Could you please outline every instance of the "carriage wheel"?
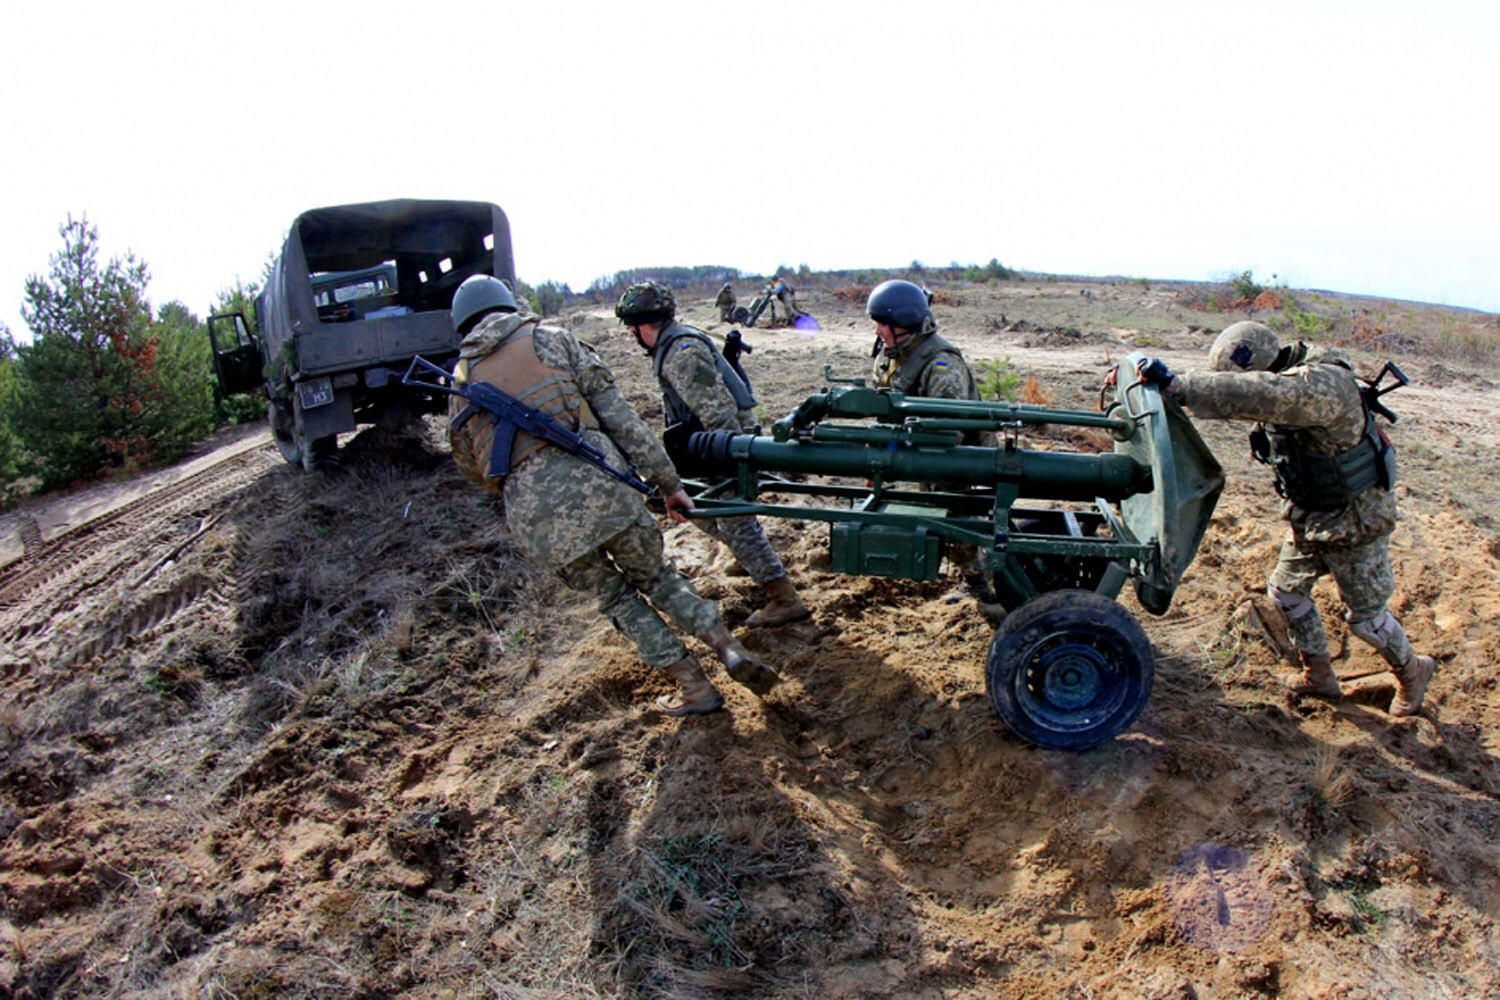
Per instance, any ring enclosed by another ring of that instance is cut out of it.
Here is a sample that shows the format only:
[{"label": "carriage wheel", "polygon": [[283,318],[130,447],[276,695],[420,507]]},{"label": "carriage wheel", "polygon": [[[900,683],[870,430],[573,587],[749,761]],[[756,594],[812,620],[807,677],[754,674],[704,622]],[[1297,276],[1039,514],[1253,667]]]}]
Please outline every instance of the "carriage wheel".
[{"label": "carriage wheel", "polygon": [[1005,724],[1023,740],[1047,749],[1084,750],[1106,742],[1133,722],[1147,702],[1154,677],[1154,662],[1149,641],[1137,620],[1116,602],[1092,591],[1060,590],[1044,594],[1010,613],[997,631],[986,660],[986,685],[992,707]]}]

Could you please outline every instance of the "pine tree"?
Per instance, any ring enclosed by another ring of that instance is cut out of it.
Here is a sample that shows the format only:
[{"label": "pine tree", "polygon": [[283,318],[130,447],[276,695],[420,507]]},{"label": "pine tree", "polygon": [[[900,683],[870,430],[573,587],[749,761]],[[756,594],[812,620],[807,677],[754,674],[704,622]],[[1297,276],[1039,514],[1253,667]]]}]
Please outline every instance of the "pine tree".
[{"label": "pine tree", "polygon": [[152,410],[160,404],[163,388],[157,367],[157,339],[152,336],[150,307],[145,297],[148,267],[130,255],[100,264],[97,228],[71,216],[59,229],[65,248],[50,258],[50,274],[28,278],[21,313],[33,336],[32,344],[17,346],[15,427],[23,443],[41,461],[42,486],[49,487],[96,475],[108,468],[153,457]]}]

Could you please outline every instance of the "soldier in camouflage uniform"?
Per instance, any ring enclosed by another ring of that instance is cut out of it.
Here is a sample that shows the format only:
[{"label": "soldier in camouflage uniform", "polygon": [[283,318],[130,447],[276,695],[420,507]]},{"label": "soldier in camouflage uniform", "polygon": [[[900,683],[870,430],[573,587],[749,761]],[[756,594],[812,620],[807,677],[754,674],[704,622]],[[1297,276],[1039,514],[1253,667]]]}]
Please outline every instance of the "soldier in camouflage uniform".
[{"label": "soldier in camouflage uniform", "polygon": [[[509,473],[502,483],[487,475],[496,424],[482,415],[449,430],[455,462],[468,477],[504,495],[507,521],[518,550],[535,565],[557,572],[570,588],[596,593],[599,611],[636,644],[644,663],[665,669],[682,687],[678,696],[658,699],[658,707],[671,716],[717,711],[724,700],[697,662],[652,606],[714,650],[734,678],[761,695],[777,682],[776,672],[747,652],[722,623],[716,604],[699,596],[686,579],[664,558],[661,532],[638,493],[562,447],[518,431],[512,444]],[[615,387],[612,373],[595,352],[563,329],[539,325],[539,318],[518,308],[510,291],[498,278],[474,275],[455,293],[451,319],[463,338],[454,383],[485,382],[580,433],[618,469],[634,463],[663,496],[670,515],[680,521],[693,506],[662,447]],[[449,412],[456,415],[465,401],[453,396]]]},{"label": "soldier in camouflage uniform", "polygon": [[[894,389],[910,396],[968,400],[979,400],[977,384],[959,349],[937,334],[927,291],[910,281],[890,280],[873,288],[867,303],[867,315],[875,321],[877,338],[874,377],[876,386]],[[963,443],[974,444],[980,440],[971,432]]]},{"label": "soldier in camouflage uniform", "polygon": [[715,300],[715,305],[720,310],[721,322],[732,322],[734,310],[737,302],[731,283],[725,283],[719,292]]},{"label": "soldier in camouflage uniform", "polygon": [[768,292],[772,297],[772,320],[773,326],[775,321],[775,308],[774,303],[778,301],[782,304],[786,324],[795,325],[797,319],[803,314],[796,305],[795,298],[795,290],[782,277],[776,276],[768,288]]},{"label": "soldier in camouflage uniform", "polygon": [[[930,296],[924,288],[906,280],[887,280],[874,288],[867,301],[867,315],[874,321],[877,340],[873,374],[875,386],[901,391],[904,395],[959,400],[980,400],[977,384],[960,350],[937,333],[937,327],[930,308]],[[950,560],[962,568],[967,588],[982,603],[993,603],[996,599],[976,546],[953,544],[950,548]],[[965,445],[991,445],[992,436],[967,430],[959,441]],[[926,490],[942,489],[942,485],[923,485]]]},{"label": "soldier in camouflage uniform", "polygon": [[1375,648],[1389,664],[1397,679],[1397,693],[1388,711],[1397,717],[1417,714],[1436,665],[1433,657],[1415,654],[1402,627],[1386,606],[1395,586],[1387,545],[1396,520],[1394,452],[1364,401],[1350,362],[1336,349],[1301,344],[1281,349],[1274,331],[1259,323],[1239,322],[1223,331],[1210,349],[1210,372],[1172,374],[1160,359],[1147,359],[1140,364],[1140,375],[1201,417],[1257,421],[1250,443],[1257,459],[1272,465],[1289,528],[1267,591],[1284,613],[1304,670],[1281,678],[1294,694],[1338,699],[1343,693],[1331,662],[1323,621],[1310,595],[1317,578],[1331,573],[1337,585],[1350,631]]},{"label": "soldier in camouflage uniform", "polygon": [[[669,287],[655,282],[641,282],[626,288],[615,311],[653,361],[653,370],[662,389],[664,416],[669,428],[682,437],[700,430],[753,433],[756,428],[753,408],[756,404],[749,387],[703,331],[675,320],[675,298]],[[771,627],[803,620],[811,617],[758,520],[752,516],[693,520],[696,525],[728,545],[736,559],[770,600],[770,604],[751,615],[746,624],[752,627]]]}]

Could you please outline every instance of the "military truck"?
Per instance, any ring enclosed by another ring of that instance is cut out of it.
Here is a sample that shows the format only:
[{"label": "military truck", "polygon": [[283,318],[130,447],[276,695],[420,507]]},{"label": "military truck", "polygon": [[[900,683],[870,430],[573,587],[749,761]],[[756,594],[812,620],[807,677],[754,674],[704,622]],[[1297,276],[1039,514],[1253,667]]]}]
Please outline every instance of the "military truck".
[{"label": "military truck", "polygon": [[395,427],[419,413],[442,411],[445,400],[402,384],[402,376],[415,354],[451,368],[459,347],[449,313],[455,289],[471,274],[490,274],[516,285],[508,221],[500,206],[484,202],[402,199],[313,209],[296,217],[256,305],[253,324],[241,311],[211,315],[208,327],[220,389],[225,394],[264,391],[268,399],[268,420],[280,452],[289,463],[312,470],[334,455],[337,435],[369,423]]}]

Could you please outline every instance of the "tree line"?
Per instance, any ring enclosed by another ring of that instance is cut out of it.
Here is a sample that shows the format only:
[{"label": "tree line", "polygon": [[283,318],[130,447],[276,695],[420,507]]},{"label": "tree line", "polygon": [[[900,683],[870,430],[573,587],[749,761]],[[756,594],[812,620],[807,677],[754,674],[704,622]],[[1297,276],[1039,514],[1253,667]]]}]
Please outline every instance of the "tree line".
[{"label": "tree line", "polygon": [[[260,394],[223,397],[214,374],[207,323],[177,300],[153,310],[146,296],[148,265],[131,255],[102,259],[97,229],[84,218],[69,218],[59,228],[63,248],[49,258],[48,272],[27,279],[21,313],[32,338],[22,343],[0,322],[0,507],[9,507],[24,495],[171,461],[218,426],[263,418],[266,399]],[[548,281],[534,287],[518,282],[517,291],[539,315],[554,315],[577,299],[611,303],[628,284],[651,277],[680,287],[755,278],[729,266],[632,268],[596,279],[584,293],[574,293],[567,285]],[[254,326],[257,284],[238,283],[221,293],[211,313],[242,312]],[[994,259],[986,266],[925,269],[913,261],[912,271],[979,281],[1016,276]],[[811,273],[805,264],[799,269],[777,268],[807,279]]]},{"label": "tree line", "polygon": [[[31,342],[19,342],[8,327],[0,323],[0,500],[7,506],[26,494],[180,458],[190,445],[224,422],[255,419],[264,414],[264,402],[251,397],[221,398],[214,377],[206,323],[180,302],[169,302],[154,311],[146,297],[148,266],[130,254],[102,260],[97,230],[86,218],[70,218],[59,227],[63,248],[50,257],[47,273],[28,278],[20,313],[31,333]],[[214,311],[241,309],[251,316],[256,287],[239,284],[222,294]]]}]

